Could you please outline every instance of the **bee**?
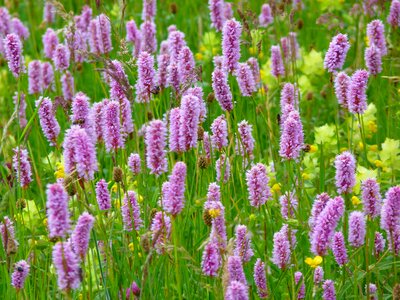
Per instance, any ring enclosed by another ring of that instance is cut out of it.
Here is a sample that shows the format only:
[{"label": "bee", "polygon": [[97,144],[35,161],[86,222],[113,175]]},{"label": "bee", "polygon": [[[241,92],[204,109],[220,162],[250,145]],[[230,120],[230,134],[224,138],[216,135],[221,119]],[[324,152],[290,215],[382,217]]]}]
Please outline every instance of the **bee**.
[{"label": "bee", "polygon": [[281,118],[280,114],[277,114],[277,121],[278,125],[281,125]]},{"label": "bee", "polygon": [[154,95],[155,95],[159,94],[160,90],[160,88],[157,84],[150,92]]}]

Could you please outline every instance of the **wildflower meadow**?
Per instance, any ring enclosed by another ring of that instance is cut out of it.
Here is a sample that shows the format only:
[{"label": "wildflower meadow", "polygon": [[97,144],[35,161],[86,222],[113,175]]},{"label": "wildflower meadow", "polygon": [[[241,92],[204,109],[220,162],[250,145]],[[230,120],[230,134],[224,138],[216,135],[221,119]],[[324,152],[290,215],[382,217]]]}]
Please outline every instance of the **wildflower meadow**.
[{"label": "wildflower meadow", "polygon": [[218,299],[235,300],[258,299],[400,299],[400,0],[394,0],[229,0],[0,0],[0,299],[180,299]]}]

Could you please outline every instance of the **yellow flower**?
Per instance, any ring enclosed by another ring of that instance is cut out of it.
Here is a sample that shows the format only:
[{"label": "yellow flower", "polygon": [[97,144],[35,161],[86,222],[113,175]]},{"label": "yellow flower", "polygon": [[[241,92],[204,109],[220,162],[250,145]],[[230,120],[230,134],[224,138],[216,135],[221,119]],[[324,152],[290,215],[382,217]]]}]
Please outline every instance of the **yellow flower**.
[{"label": "yellow flower", "polygon": [[310,148],[309,153],[313,153],[317,152],[318,149],[317,146],[313,145],[310,145]]},{"label": "yellow flower", "polygon": [[65,177],[65,173],[64,166],[61,162],[57,162],[56,164],[57,168],[54,174],[55,175],[57,179],[63,178]]},{"label": "yellow flower", "polygon": [[365,42],[367,47],[369,47],[369,40],[368,36],[365,36]]},{"label": "yellow flower", "polygon": [[120,208],[120,203],[119,199],[115,199],[114,202],[115,207],[118,209]]},{"label": "yellow flower", "polygon": [[47,227],[48,225],[48,221],[46,217],[43,221],[43,225]]},{"label": "yellow flower", "polygon": [[142,195],[139,195],[138,198],[138,202],[141,203],[142,203],[144,199]]},{"label": "yellow flower", "polygon": [[203,60],[203,54],[201,53],[196,53],[195,56],[196,60]]},{"label": "yellow flower", "polygon": [[277,193],[280,193],[281,189],[281,187],[279,183],[275,183],[272,187],[272,189],[275,193],[279,194]]},{"label": "yellow flower", "polygon": [[364,149],[364,144],[361,142],[360,141],[358,145],[361,151],[362,150]]},{"label": "yellow flower", "polygon": [[256,51],[255,47],[250,47],[249,49],[249,53],[252,55],[253,55],[257,52]]},{"label": "yellow flower", "polygon": [[351,200],[353,205],[356,206],[360,204],[361,203],[360,199],[356,196],[352,196]]},{"label": "yellow flower", "polygon": [[310,175],[307,173],[303,172],[302,174],[302,178],[305,180],[309,180],[310,179]]},{"label": "yellow flower", "polygon": [[249,217],[250,221],[253,221],[257,219],[255,218],[257,218],[255,214],[251,214]]},{"label": "yellow flower", "polygon": [[134,245],[132,241],[128,246],[130,251],[132,251],[133,253],[134,249]]},{"label": "yellow flower", "polygon": [[383,164],[381,160],[375,160],[374,163],[377,168],[381,168]]},{"label": "yellow flower", "polygon": [[111,191],[115,193],[116,193],[118,189],[118,186],[115,182],[114,184],[111,188]]},{"label": "yellow flower", "polygon": [[376,133],[378,128],[376,122],[371,120],[370,120],[367,125],[369,129],[372,133]]},{"label": "yellow flower", "polygon": [[369,150],[375,152],[379,151],[378,150],[378,145],[371,145],[370,147],[369,145]]},{"label": "yellow flower", "polygon": [[315,256],[314,258],[308,257],[305,259],[305,263],[309,265],[310,267],[315,268],[322,263],[323,259],[321,256]]},{"label": "yellow flower", "polygon": [[211,209],[208,211],[210,216],[213,218],[215,218],[219,216],[220,214],[220,209]]},{"label": "yellow flower", "polygon": [[133,186],[136,187],[137,187],[137,183],[138,184],[136,180],[133,182]]}]

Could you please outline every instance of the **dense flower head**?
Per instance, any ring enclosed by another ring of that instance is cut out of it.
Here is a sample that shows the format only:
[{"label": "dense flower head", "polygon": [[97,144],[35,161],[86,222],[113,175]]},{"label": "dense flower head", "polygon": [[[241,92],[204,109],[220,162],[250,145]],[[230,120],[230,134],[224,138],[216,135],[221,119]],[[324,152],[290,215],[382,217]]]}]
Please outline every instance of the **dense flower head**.
[{"label": "dense flower head", "polygon": [[137,200],[137,196],[135,192],[133,191],[128,191],[125,195],[123,200],[123,204],[121,208],[122,216],[123,220],[124,228],[126,231],[139,230],[141,226],[142,228],[143,222],[140,216],[140,208]]},{"label": "dense flower head", "polygon": [[152,53],[156,52],[157,48],[156,31],[156,26],[154,22],[152,21],[146,21],[141,24],[140,29],[142,35],[141,36],[141,43],[140,50],[145,52]]},{"label": "dense flower head", "polygon": [[348,107],[348,102],[347,93],[350,85],[351,79],[345,72],[340,72],[336,75],[335,79],[334,86],[336,96],[338,100],[338,102],[343,108],[347,109]]},{"label": "dense flower head", "polygon": [[225,219],[225,209],[223,205],[220,201],[212,201],[214,202],[209,202],[206,209],[211,210],[218,211],[218,216],[214,217],[212,220],[212,226],[210,235],[211,239],[215,240],[217,242],[220,249],[225,249],[227,245],[227,237]]},{"label": "dense flower head", "polygon": [[381,211],[381,228],[387,231],[389,243],[393,237],[396,231],[399,231],[400,225],[400,186],[394,186],[389,189],[386,194]]},{"label": "dense flower head", "polygon": [[87,33],[89,28],[90,22],[92,18],[93,11],[92,10],[88,5],[84,5],[82,8],[81,13],[76,21],[76,24],[77,28],[83,32]]},{"label": "dense flower head", "polygon": [[243,261],[244,262],[248,262],[254,254],[254,253],[251,246],[251,241],[250,234],[246,226],[244,225],[239,225],[236,227],[235,244],[234,255],[240,257]]},{"label": "dense flower head", "polygon": [[380,232],[375,232],[374,241],[374,252],[375,256],[378,256],[384,252],[386,241],[383,236]]},{"label": "dense flower head", "polygon": [[74,82],[74,78],[70,72],[68,71],[66,71],[61,77],[61,83],[63,96],[65,101],[70,101],[73,99],[75,92]]},{"label": "dense flower head", "polygon": [[285,74],[285,70],[283,61],[280,47],[276,45],[272,45],[274,46],[271,46],[271,74],[276,77],[284,76]]},{"label": "dense flower head", "polygon": [[249,298],[247,285],[239,281],[233,280],[235,281],[231,281],[226,290],[225,295],[225,300],[248,300]]},{"label": "dense flower head", "polygon": [[267,283],[266,278],[265,263],[259,258],[258,258],[255,264],[254,269],[254,280],[257,288],[257,292],[260,298],[263,299],[267,298],[268,296]]},{"label": "dense flower head", "polygon": [[[301,272],[297,271],[294,275],[295,280],[295,284],[299,286],[297,294],[297,299],[304,299],[305,297],[305,292],[306,288],[305,287],[303,274]],[[301,280],[301,285],[300,283]]]},{"label": "dense flower head", "polygon": [[79,178],[83,178],[87,180],[92,180],[94,177],[94,172],[97,171],[97,160],[95,146],[92,139],[88,135],[86,131],[77,125],[73,125],[66,133],[63,144],[64,152],[65,169],[66,173],[70,174],[74,171],[76,171]]},{"label": "dense flower head", "polygon": [[11,282],[12,286],[18,290],[23,288],[27,276],[28,276],[30,270],[30,266],[25,260],[21,260],[14,264],[14,271],[12,274],[11,278]]},{"label": "dense flower head", "polygon": [[363,114],[367,108],[366,93],[369,73],[365,70],[356,70],[352,76],[348,91],[347,97],[348,101],[349,111],[354,114]]},{"label": "dense flower head", "polygon": [[55,49],[52,57],[54,65],[56,70],[62,71],[67,70],[70,64],[70,52],[68,48],[68,47],[63,44],[58,44]]},{"label": "dense flower head", "polygon": [[208,2],[209,6],[211,22],[212,28],[213,26],[216,30],[217,31],[222,31],[225,20],[224,11],[224,0],[209,0]]},{"label": "dense flower head", "polygon": [[367,35],[370,45],[370,46],[374,45],[379,49],[382,56],[384,56],[387,54],[387,50],[385,36],[384,25],[382,21],[378,19],[370,22],[367,26]]},{"label": "dense flower head", "polygon": [[19,147],[17,147],[13,149],[14,154],[13,159],[13,169],[15,173],[17,180],[20,184],[20,186],[24,188],[28,186],[32,181],[32,176],[31,165],[29,161],[29,155],[27,150]]},{"label": "dense flower head", "polygon": [[200,114],[200,110],[198,98],[192,95],[187,95],[182,98],[181,102],[180,115],[179,143],[179,149],[182,151],[186,151],[197,146],[198,134],[198,127]]},{"label": "dense flower head", "polygon": [[83,212],[79,217],[75,228],[71,235],[71,242],[72,248],[76,255],[83,260],[88,250],[89,246],[90,233],[93,227],[95,220],[93,216],[86,212]]},{"label": "dense flower head", "polygon": [[106,105],[108,101],[107,99],[103,99],[103,101],[94,103],[91,109],[91,115],[93,119],[95,135],[98,142],[102,141],[103,139],[103,130],[104,110]]},{"label": "dense flower head", "polygon": [[261,163],[258,163],[251,168],[246,174],[246,178],[248,189],[250,201],[251,205],[255,207],[259,207],[264,204],[267,200],[271,198],[272,194],[268,185],[269,179],[267,175],[267,171],[265,165]]},{"label": "dense flower head", "polygon": [[334,283],[332,280],[325,280],[325,281],[323,284],[323,294],[322,296],[323,300],[336,300],[336,293]]},{"label": "dense flower head", "polygon": [[315,268],[314,273],[313,280],[315,285],[318,285],[322,283],[323,281],[324,275],[324,271],[322,267],[320,266],[319,266]]},{"label": "dense flower head", "polygon": [[59,43],[59,41],[56,33],[52,28],[48,28],[43,36],[42,40],[44,48],[44,53],[47,58],[52,59],[57,46]]},{"label": "dense flower head", "polygon": [[90,21],[88,29],[88,39],[90,48],[90,52],[99,55],[103,53],[104,53],[102,41],[100,35],[100,31],[98,18],[95,18]]},{"label": "dense flower head", "polygon": [[346,249],[345,240],[343,235],[340,231],[335,233],[333,239],[331,247],[334,255],[335,259],[339,266],[341,266],[345,265],[348,261],[347,251]]},{"label": "dense flower head", "polygon": [[[288,105],[292,105],[296,109],[299,105],[298,94],[298,90],[294,84],[290,83],[285,83],[281,91],[280,101],[280,105],[282,114],[286,111],[285,108]],[[289,116],[283,116],[282,120],[284,120]]]},{"label": "dense flower head", "polygon": [[317,223],[318,218],[320,214],[323,210],[329,201],[330,200],[330,196],[326,193],[322,193],[317,195],[314,201],[311,212],[311,215],[308,222],[310,227],[310,237],[311,237]]},{"label": "dense flower head", "polygon": [[283,226],[280,231],[279,231],[274,234],[273,241],[273,251],[272,262],[281,269],[286,269],[289,265],[291,253],[291,246],[286,230],[288,229]]},{"label": "dense flower head", "polygon": [[133,43],[134,47],[133,53],[136,58],[140,52],[141,42],[141,33],[136,24],[134,20],[131,20],[126,23],[126,41]]},{"label": "dense flower head", "polygon": [[168,41],[168,46],[170,58],[170,62],[172,63],[173,62],[177,63],[179,59],[180,51],[181,53],[182,48],[186,46],[185,36],[182,32],[175,29],[176,30],[170,31],[169,30]]},{"label": "dense flower head", "polygon": [[349,50],[350,46],[347,35],[339,33],[338,35],[334,36],[330,43],[329,48],[325,56],[324,63],[324,68],[328,70],[328,72],[332,73],[342,68],[344,64],[348,50]]},{"label": "dense flower head", "polygon": [[151,225],[150,229],[152,233],[152,237],[153,245],[155,248],[157,253],[162,255],[165,251],[165,247],[167,242],[170,237],[171,233],[171,221],[169,216],[165,213],[161,211],[158,211],[154,216]]},{"label": "dense flower head", "polygon": [[224,115],[221,115],[214,120],[211,126],[212,136],[211,135],[211,140],[213,147],[214,147],[220,151],[225,147],[228,146],[228,134],[227,123]]},{"label": "dense flower head", "polygon": [[356,162],[354,156],[348,151],[346,151],[336,156],[335,160],[336,176],[335,174],[336,186],[339,194],[345,193],[351,193],[354,186],[356,182],[355,171],[356,173]]},{"label": "dense flower head", "polygon": [[92,112],[90,106],[90,100],[88,96],[82,92],[78,92],[74,97],[72,102],[72,106],[71,108],[72,112],[71,119],[74,124],[79,124],[80,127],[85,129],[88,135],[93,138],[95,134],[94,130],[94,126],[92,116],[93,118]]},{"label": "dense flower head", "polygon": [[107,210],[111,208],[111,199],[110,194],[108,190],[108,186],[106,181],[103,179],[102,179],[98,181],[96,185],[96,197],[100,210]]},{"label": "dense flower head", "polygon": [[370,74],[375,75],[379,74],[382,70],[382,57],[381,52],[378,47],[373,44],[370,47],[366,48],[364,58],[365,58],[365,62]]},{"label": "dense flower head", "polygon": [[87,45],[86,42],[86,37],[85,33],[78,29],[71,26],[65,28],[64,31],[66,45],[67,45],[70,52],[70,55],[71,61],[82,63],[86,58]]},{"label": "dense flower head", "polygon": [[11,24],[12,32],[19,36],[20,39],[23,40],[27,40],[30,34],[28,28],[23,24],[19,18],[14,17],[14,18],[11,19]]},{"label": "dense flower head", "polygon": [[255,92],[260,86],[261,79],[260,72],[260,67],[257,58],[253,57],[250,57],[246,62],[249,66],[253,75],[255,82]]},{"label": "dense flower head", "polygon": [[36,103],[39,108],[38,111],[39,118],[41,127],[43,132],[52,147],[57,144],[57,138],[60,132],[60,127],[55,117],[53,105],[52,101],[47,97],[40,97]]},{"label": "dense flower head", "polygon": [[245,119],[238,124],[238,129],[240,140],[235,141],[237,142],[236,147],[238,151],[242,156],[247,157],[252,161],[253,157],[254,145],[255,141],[252,135],[252,132],[253,128],[251,124],[249,124]]},{"label": "dense flower head", "polygon": [[218,67],[213,71],[212,76],[212,86],[214,93],[215,97],[219,103],[222,109],[226,111],[230,111],[234,108],[233,107],[232,95],[230,87],[228,83],[228,78],[226,73],[222,68]]},{"label": "dense flower head", "polygon": [[[48,62],[42,62],[41,65],[41,74],[42,78],[43,90],[49,89],[52,90],[54,89],[54,75],[53,66]],[[64,87],[63,83],[63,79],[64,75],[61,77],[62,87]],[[69,100],[71,99],[66,99]]]},{"label": "dense flower head", "polygon": [[151,93],[155,85],[155,76],[156,74],[154,68],[154,59],[152,55],[147,52],[141,52],[138,59],[137,63],[138,69],[138,78],[137,82],[135,86],[136,90],[136,101],[140,103],[148,103],[151,98]]},{"label": "dense flower head", "polygon": [[242,27],[240,23],[234,19],[230,19],[232,20],[227,20],[224,24],[222,34],[222,43],[223,65],[224,69],[228,71],[229,73],[233,73],[237,70],[238,66],[238,62],[240,58],[240,38],[242,31]]},{"label": "dense flower head", "polygon": [[170,151],[177,152],[181,151],[179,140],[180,140],[181,117],[181,110],[178,106],[177,108],[172,108],[169,114],[169,147]]},{"label": "dense flower head", "polygon": [[391,7],[390,5],[390,10],[389,14],[387,18],[387,22],[394,28],[400,27],[400,1],[396,0],[392,0]]},{"label": "dense flower head", "polygon": [[195,67],[195,63],[194,59],[193,54],[189,47],[185,46],[181,49],[178,60],[179,80],[181,84],[186,85],[190,85],[194,82],[196,81]]},{"label": "dense flower head", "polygon": [[243,266],[241,257],[237,256],[229,256],[227,260],[227,269],[229,276],[229,282],[236,281],[238,281],[246,285],[247,283],[245,276],[244,269],[243,271]]},{"label": "dense flower head", "polygon": [[14,225],[12,221],[8,216],[4,216],[0,222],[0,229],[1,239],[4,250],[7,254],[15,253],[18,249],[19,244],[15,238],[15,230]]},{"label": "dense flower head", "polygon": [[68,195],[63,185],[59,183],[49,184],[46,191],[47,197],[47,205],[46,203],[49,234],[50,238],[59,237],[64,238],[69,233],[70,227],[70,221],[68,209]]},{"label": "dense flower head", "polygon": [[232,3],[230,2],[224,2],[224,16],[226,20],[232,19],[233,17],[233,12]]},{"label": "dense flower head", "polygon": [[271,8],[269,4],[265,3],[266,4],[263,4],[261,8],[261,12],[258,18],[259,23],[260,27],[266,27],[272,23],[273,21],[273,17]]},{"label": "dense flower head", "polygon": [[156,13],[156,0],[143,0],[142,19],[143,21],[150,20],[154,20]]},{"label": "dense flower head", "polygon": [[46,1],[44,5],[43,16],[43,20],[48,24],[54,23],[55,21],[56,9],[53,4],[47,1]]},{"label": "dense flower head", "polygon": [[112,150],[116,150],[124,147],[124,140],[121,133],[120,116],[120,104],[116,101],[110,101],[104,106],[103,117],[103,138],[105,142],[106,149],[109,153]]},{"label": "dense flower head", "polygon": [[71,289],[77,289],[79,286],[81,281],[80,277],[80,273],[79,260],[76,254],[73,252],[72,247],[70,242],[59,242],[53,246],[52,259],[53,263],[57,273],[57,278],[58,288],[61,290],[67,291]]},{"label": "dense flower head", "polygon": [[283,123],[280,141],[280,148],[279,153],[282,158],[287,159],[298,159],[303,146],[304,138],[303,128],[301,120],[298,112],[294,110],[288,114],[287,118]]},{"label": "dense flower head", "polygon": [[185,185],[187,170],[186,164],[183,162],[177,162],[175,165],[169,178],[169,185],[166,191],[165,199],[163,199],[163,204],[164,210],[174,216],[181,212],[185,204],[185,199],[184,195],[185,189]]},{"label": "dense flower head", "polygon": [[28,68],[29,86],[28,90],[29,94],[38,94],[42,92],[43,85],[42,80],[42,65],[40,61],[36,60],[29,62]]},{"label": "dense flower head", "polygon": [[364,210],[364,213],[369,216],[373,219],[377,217],[380,213],[381,209],[381,204],[382,200],[380,192],[380,188],[379,184],[376,180],[372,178],[368,178],[361,183],[362,198]]},{"label": "dense flower head", "polygon": [[193,87],[186,90],[183,95],[184,96],[190,95],[195,97],[198,99],[199,113],[199,122],[201,123],[205,121],[207,114],[207,109],[206,104],[203,99],[204,94],[203,89],[202,87],[198,86],[194,87]]},{"label": "dense flower head", "polygon": [[141,159],[139,154],[137,153],[131,153],[128,159],[128,166],[130,170],[134,175],[138,175],[141,171]]},{"label": "dense flower head", "polygon": [[150,170],[151,174],[159,175],[167,171],[168,167],[168,162],[166,156],[166,139],[167,131],[166,126],[164,122],[160,120],[152,120],[146,128],[145,136],[146,152],[146,162],[147,166]]},{"label": "dense flower head", "polygon": [[22,44],[20,38],[15,33],[7,34],[3,41],[4,50],[5,54],[5,58],[7,59],[9,68],[12,73],[13,73],[14,77],[18,78],[21,74],[25,72],[24,59],[22,52]]},{"label": "dense flower head", "polygon": [[336,227],[344,212],[344,202],[343,198],[339,197],[335,197],[334,199],[330,200],[320,214],[316,222],[315,227],[311,239],[311,251],[316,255],[322,256],[326,255],[328,249]]},{"label": "dense flower head", "polygon": [[227,183],[229,179],[230,175],[230,168],[231,170],[230,164],[229,157],[226,157],[225,154],[221,154],[221,155],[216,162],[216,180],[218,181],[222,180],[224,182],[222,183]]},{"label": "dense flower head", "polygon": [[217,243],[216,242],[211,240],[205,247],[204,251],[203,252],[202,261],[201,265],[203,274],[207,276],[209,276],[216,277],[221,266],[222,262],[222,261],[219,248]]},{"label": "dense flower head", "polygon": [[242,96],[251,96],[253,92],[255,92],[256,91],[256,87],[255,80],[253,73],[250,67],[247,63],[239,63],[235,74],[237,78],[238,83]]},{"label": "dense flower head", "polygon": [[102,46],[102,53],[109,53],[113,49],[112,45],[111,34],[111,24],[109,19],[105,14],[101,14],[96,18],[98,22],[98,26],[97,30],[98,38],[101,42]]}]

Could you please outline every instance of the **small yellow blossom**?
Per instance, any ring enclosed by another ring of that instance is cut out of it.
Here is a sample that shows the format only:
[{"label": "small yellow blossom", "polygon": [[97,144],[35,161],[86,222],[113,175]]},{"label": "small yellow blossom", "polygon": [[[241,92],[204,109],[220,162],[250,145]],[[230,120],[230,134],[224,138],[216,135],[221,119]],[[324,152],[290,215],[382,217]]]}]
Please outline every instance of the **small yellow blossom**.
[{"label": "small yellow blossom", "polygon": [[142,195],[138,195],[138,202],[141,203],[142,203],[144,199]]},{"label": "small yellow blossom", "polygon": [[138,184],[136,180],[133,182],[133,186],[136,187],[137,187]]},{"label": "small yellow blossom", "polygon": [[48,225],[48,220],[46,217],[43,221],[43,225],[47,227]]},{"label": "small yellow blossom", "polygon": [[318,148],[318,147],[314,145],[310,145],[310,148],[309,153],[313,153],[317,152]]},{"label": "small yellow blossom", "polygon": [[219,216],[220,214],[220,209],[211,209],[208,211],[210,216],[213,218],[215,218]]},{"label": "small yellow blossom", "polygon": [[361,151],[362,150],[364,149],[364,144],[361,142],[360,141],[358,145]]},{"label": "small yellow blossom", "polygon": [[272,186],[272,190],[276,193],[280,193],[281,189],[281,187],[279,183],[276,183]]},{"label": "small yellow blossom", "polygon": [[303,172],[302,175],[303,180],[309,180],[310,179],[310,175],[307,173]]},{"label": "small yellow blossom", "polygon": [[196,53],[195,56],[196,60],[203,60],[203,54],[201,53]]},{"label": "small yellow blossom", "polygon": [[368,36],[365,36],[365,39],[364,39],[367,47],[369,47],[369,40]]},{"label": "small yellow blossom", "polygon": [[383,164],[381,160],[375,160],[374,163],[377,168],[381,168]]},{"label": "small yellow blossom", "polygon": [[321,256],[315,256],[314,258],[308,257],[305,259],[305,263],[309,265],[310,267],[315,268],[322,263],[323,259]]},{"label": "small yellow blossom", "polygon": [[65,177],[65,173],[64,166],[61,162],[57,162],[56,164],[57,168],[54,174],[55,175],[57,179],[63,178]]},{"label": "small yellow blossom", "polygon": [[132,241],[128,246],[130,251],[132,251],[133,253],[134,249],[134,245]]},{"label": "small yellow blossom", "polygon": [[360,199],[356,196],[352,196],[351,200],[353,205],[356,206],[360,204],[361,203]]},{"label": "small yellow blossom", "polygon": [[257,219],[255,218],[257,218],[255,214],[251,214],[249,217],[250,221],[253,221]]},{"label": "small yellow blossom", "polygon": [[81,292],[78,296],[78,299],[80,300],[84,299],[83,296],[83,295]]},{"label": "small yellow blossom", "polygon": [[111,188],[111,191],[115,193],[116,193],[118,189],[118,186],[115,182],[114,184]]},{"label": "small yellow blossom", "polygon": [[378,149],[378,145],[371,145],[370,147],[369,145],[369,150],[375,152],[376,152],[380,149]]},{"label": "small yellow blossom", "polygon": [[367,125],[369,129],[372,133],[376,133],[378,129],[377,125],[375,121],[370,120]]},{"label": "small yellow blossom", "polygon": [[249,52],[251,55],[255,55],[256,51],[255,47],[251,47],[249,48]]},{"label": "small yellow blossom", "polygon": [[114,206],[115,204],[116,209],[120,209],[120,203],[119,199],[115,199],[114,202]]}]

